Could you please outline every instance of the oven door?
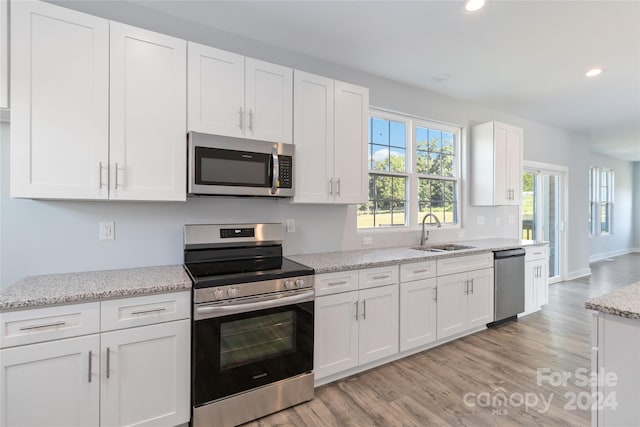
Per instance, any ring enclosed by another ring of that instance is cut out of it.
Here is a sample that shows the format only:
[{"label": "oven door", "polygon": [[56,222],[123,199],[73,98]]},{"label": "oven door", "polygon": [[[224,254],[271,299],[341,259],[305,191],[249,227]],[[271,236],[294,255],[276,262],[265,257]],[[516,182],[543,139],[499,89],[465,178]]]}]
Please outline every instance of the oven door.
[{"label": "oven door", "polygon": [[194,308],[193,338],[192,388],[193,406],[196,407],[226,397],[311,371],[313,367],[314,317],[313,290],[304,292],[289,292],[275,299],[267,299],[263,296],[250,298],[237,305],[199,304]]}]

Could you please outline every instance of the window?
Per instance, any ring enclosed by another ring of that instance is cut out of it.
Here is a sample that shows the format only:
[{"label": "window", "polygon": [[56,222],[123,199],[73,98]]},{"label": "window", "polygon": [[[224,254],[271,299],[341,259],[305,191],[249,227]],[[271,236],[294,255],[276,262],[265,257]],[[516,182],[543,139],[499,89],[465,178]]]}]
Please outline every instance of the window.
[{"label": "window", "polygon": [[373,110],[369,119],[369,202],[358,206],[358,228],[371,228],[418,225],[425,214],[430,213],[436,215],[443,225],[458,225],[458,199],[459,177],[458,154],[460,129],[405,116]]},{"label": "window", "polygon": [[612,234],[612,229],[613,194],[614,182],[614,173],[611,169],[596,167],[590,168],[589,181],[589,228],[590,236]]}]

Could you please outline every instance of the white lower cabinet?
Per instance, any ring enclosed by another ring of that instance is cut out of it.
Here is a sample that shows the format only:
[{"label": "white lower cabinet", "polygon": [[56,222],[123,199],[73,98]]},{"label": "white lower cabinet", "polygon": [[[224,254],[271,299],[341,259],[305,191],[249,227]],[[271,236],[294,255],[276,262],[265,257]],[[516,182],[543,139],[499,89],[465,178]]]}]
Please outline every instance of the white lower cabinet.
[{"label": "white lower cabinet", "polygon": [[317,379],[356,367],[398,353],[398,284],[318,297],[315,302],[315,322],[316,326],[314,349],[314,371]]},{"label": "white lower cabinet", "polygon": [[400,351],[404,351],[427,344],[436,340],[437,299],[436,280],[435,278],[421,280],[403,283],[400,284]]},{"label": "white lower cabinet", "polygon": [[[189,294],[183,292],[129,298],[93,303],[0,313],[0,330],[9,332],[0,335],[0,427],[19,426],[174,426],[189,421],[190,345]],[[143,325],[99,333],[99,311],[103,304],[102,325],[114,325],[116,319],[109,318],[125,312],[128,322]],[[60,335],[68,336],[74,333],[79,336],[57,339]]]},{"label": "white lower cabinet", "polygon": [[0,425],[4,427],[13,426],[75,426],[82,427],[99,425],[100,386],[99,369],[100,335],[91,335],[5,349],[0,350],[0,403]]},{"label": "white lower cabinet", "polygon": [[173,426],[189,420],[190,391],[189,386],[189,353],[185,351],[189,346],[190,325],[188,319],[180,321],[103,333],[101,337],[101,373],[102,371],[100,425],[105,426],[155,426],[160,425]]},{"label": "white lower cabinet", "polygon": [[548,262],[547,247],[539,247],[531,247],[526,249],[525,264],[525,310],[524,314],[528,314],[540,310],[542,306],[548,304]]},{"label": "white lower cabinet", "polygon": [[450,336],[484,325],[493,321],[493,293],[494,289],[493,268],[486,269],[437,277],[437,340]]}]

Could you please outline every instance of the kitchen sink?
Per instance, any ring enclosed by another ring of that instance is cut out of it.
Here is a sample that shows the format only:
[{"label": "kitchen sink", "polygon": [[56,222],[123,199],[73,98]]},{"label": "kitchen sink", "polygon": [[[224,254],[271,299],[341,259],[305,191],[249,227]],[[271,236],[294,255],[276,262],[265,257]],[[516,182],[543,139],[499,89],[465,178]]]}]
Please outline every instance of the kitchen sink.
[{"label": "kitchen sink", "polygon": [[454,244],[439,244],[437,245],[419,246],[412,248],[418,250],[434,252],[446,252],[462,250],[470,249],[474,249],[474,246],[470,246]]}]

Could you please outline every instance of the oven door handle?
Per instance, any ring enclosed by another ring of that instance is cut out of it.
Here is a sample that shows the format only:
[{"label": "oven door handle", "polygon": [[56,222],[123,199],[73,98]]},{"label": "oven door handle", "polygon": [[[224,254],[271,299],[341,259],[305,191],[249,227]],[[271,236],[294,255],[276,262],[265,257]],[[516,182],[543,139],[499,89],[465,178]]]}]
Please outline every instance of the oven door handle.
[{"label": "oven door handle", "polygon": [[194,308],[194,320],[200,320],[253,311],[258,310],[278,307],[300,303],[304,302],[313,301],[315,294],[313,290],[289,296],[270,297],[264,300],[243,302],[235,304],[225,305],[200,305]]}]

